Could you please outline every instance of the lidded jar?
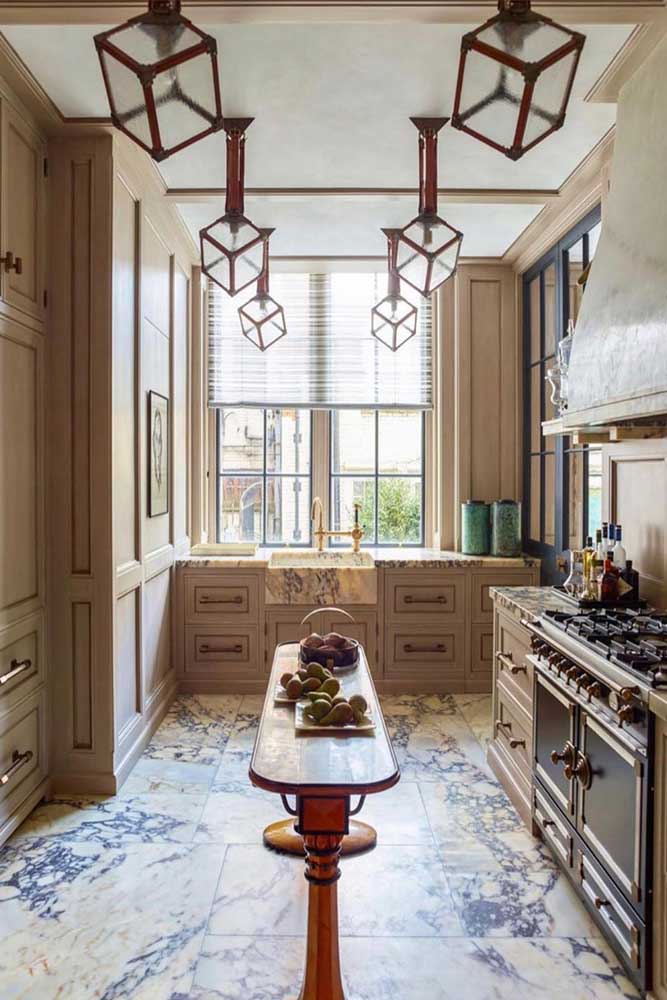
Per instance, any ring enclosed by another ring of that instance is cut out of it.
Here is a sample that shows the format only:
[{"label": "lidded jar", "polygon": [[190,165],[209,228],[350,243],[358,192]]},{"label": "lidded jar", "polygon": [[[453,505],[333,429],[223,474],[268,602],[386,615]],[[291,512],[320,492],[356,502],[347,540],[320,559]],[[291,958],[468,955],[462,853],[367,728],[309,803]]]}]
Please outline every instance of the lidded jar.
[{"label": "lidded jar", "polygon": [[489,551],[489,504],[479,500],[469,500],[461,504],[461,521],[462,553],[468,555],[487,555]]},{"label": "lidded jar", "polygon": [[491,505],[491,555],[501,557],[516,557],[521,555],[522,544],[521,529],[521,503],[513,500],[496,500]]}]

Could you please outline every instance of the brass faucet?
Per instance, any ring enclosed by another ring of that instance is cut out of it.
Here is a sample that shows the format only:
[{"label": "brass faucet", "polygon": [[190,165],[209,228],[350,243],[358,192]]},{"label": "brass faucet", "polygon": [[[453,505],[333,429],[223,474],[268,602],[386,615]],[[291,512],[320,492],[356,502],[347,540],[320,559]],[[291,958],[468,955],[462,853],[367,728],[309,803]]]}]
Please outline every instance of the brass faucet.
[{"label": "brass faucet", "polygon": [[313,500],[311,508],[311,522],[315,524],[316,510],[318,514],[317,527],[313,529],[313,534],[316,539],[316,544],[318,552],[323,552],[325,539],[335,536],[338,537],[351,537],[353,551],[357,554],[360,550],[360,543],[365,534],[359,524],[359,516],[360,504],[355,502],[354,505],[354,524],[351,530],[345,531],[337,531],[324,529],[323,524],[323,507],[321,499],[317,496]]}]

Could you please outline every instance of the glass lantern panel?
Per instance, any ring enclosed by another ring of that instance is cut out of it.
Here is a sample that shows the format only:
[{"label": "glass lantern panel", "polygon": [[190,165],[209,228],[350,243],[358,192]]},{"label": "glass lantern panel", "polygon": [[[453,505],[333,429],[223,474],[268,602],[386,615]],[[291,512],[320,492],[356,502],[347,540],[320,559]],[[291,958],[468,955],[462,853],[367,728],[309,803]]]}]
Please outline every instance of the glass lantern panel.
[{"label": "glass lantern panel", "polygon": [[573,71],[577,53],[573,51],[542,72],[536,82],[522,145],[527,146],[539,139],[554,127],[562,112],[569,82]]},{"label": "glass lantern panel", "polygon": [[215,241],[231,253],[237,252],[241,250],[261,235],[258,229],[248,220],[243,217],[237,218],[224,216],[207,228],[207,232],[211,239]]},{"label": "glass lantern panel", "polygon": [[203,252],[203,263],[205,271],[211,279],[216,282],[226,290],[229,290],[231,286],[231,268],[229,258],[208,240],[205,237],[202,242]]},{"label": "glass lantern panel", "polygon": [[435,216],[416,219],[405,228],[404,236],[430,254],[437,253],[447,245],[457,234],[443,219]]},{"label": "glass lantern panel", "polygon": [[450,277],[456,269],[460,242],[458,240],[434,259],[429,286],[429,292],[436,288]]},{"label": "glass lantern panel", "polygon": [[423,292],[427,282],[429,259],[399,238],[397,253],[397,270],[401,278],[418,290]]},{"label": "glass lantern panel", "polygon": [[535,20],[522,21],[521,20],[502,20],[480,32],[477,36],[480,41],[525,62],[538,62],[571,40],[571,34],[559,26]]},{"label": "glass lantern panel", "polygon": [[263,242],[261,241],[234,259],[234,285],[237,290],[247,287],[251,283],[259,278],[263,267]]},{"label": "glass lantern panel", "polygon": [[105,51],[101,51],[101,55],[111,91],[114,109],[121,124],[134,136],[148,147],[152,147],[152,142],[143,89],[137,76],[129,69]]},{"label": "glass lantern panel", "polygon": [[282,311],[280,306],[276,303],[274,299],[267,295],[257,295],[241,307],[240,314],[246,317],[250,322],[258,324],[263,323],[270,319],[279,318]]},{"label": "glass lantern panel", "polygon": [[373,317],[377,316],[378,320],[395,325],[405,323],[416,329],[416,323],[417,315],[415,307],[402,296],[388,296],[377,305],[373,311]]},{"label": "glass lantern panel", "polygon": [[521,74],[471,49],[467,57],[460,103],[460,115],[463,124],[503,147],[510,148],[513,144],[520,107],[525,85]]},{"label": "glass lantern panel", "polygon": [[211,58],[205,53],[158,75],[154,82],[153,87],[162,144],[165,149],[170,149],[210,128],[216,115],[215,94]]},{"label": "glass lantern panel", "polygon": [[150,65],[193,47],[201,42],[201,37],[184,24],[156,24],[143,22],[129,25],[112,34],[109,39],[110,42],[140,64]]}]

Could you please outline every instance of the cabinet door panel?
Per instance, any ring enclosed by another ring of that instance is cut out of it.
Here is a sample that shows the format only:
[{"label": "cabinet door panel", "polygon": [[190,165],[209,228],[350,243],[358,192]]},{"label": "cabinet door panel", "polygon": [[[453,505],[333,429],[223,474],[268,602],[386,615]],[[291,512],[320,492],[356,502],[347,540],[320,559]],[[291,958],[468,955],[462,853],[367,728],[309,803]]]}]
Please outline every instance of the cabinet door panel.
[{"label": "cabinet door panel", "polygon": [[3,265],[0,269],[2,297],[7,304],[40,320],[44,319],[43,241],[43,215],[44,203],[43,192],[44,148],[39,138],[6,101],[2,103],[2,196],[1,255],[10,253],[21,261],[21,274],[14,268],[7,270]]}]

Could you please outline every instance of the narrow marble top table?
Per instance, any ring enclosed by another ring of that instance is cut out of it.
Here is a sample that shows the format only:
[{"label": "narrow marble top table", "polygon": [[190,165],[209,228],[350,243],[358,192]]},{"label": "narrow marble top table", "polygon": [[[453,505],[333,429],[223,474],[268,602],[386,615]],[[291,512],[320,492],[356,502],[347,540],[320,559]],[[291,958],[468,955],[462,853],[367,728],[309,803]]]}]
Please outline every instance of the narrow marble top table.
[{"label": "narrow marble top table", "polygon": [[[284,803],[296,817],[294,828],[303,838],[309,891],[306,968],[299,1000],[345,1000],[340,971],[338,928],[337,882],[340,877],[339,861],[343,837],[349,833],[350,798],[384,791],[398,782],[400,774],[363,649],[357,669],[337,676],[345,696],[360,693],[366,698],[375,724],[375,732],[355,735],[296,732],[294,724],[294,705],[274,703],[275,690],[281,674],[298,668],[298,643],[281,644],[276,651],[249,771],[253,785],[281,795]],[[296,796],[295,810],[290,809],[286,796]]]}]

